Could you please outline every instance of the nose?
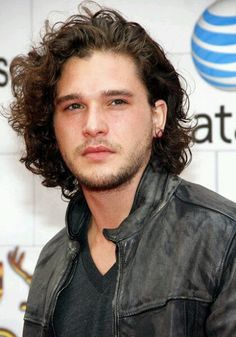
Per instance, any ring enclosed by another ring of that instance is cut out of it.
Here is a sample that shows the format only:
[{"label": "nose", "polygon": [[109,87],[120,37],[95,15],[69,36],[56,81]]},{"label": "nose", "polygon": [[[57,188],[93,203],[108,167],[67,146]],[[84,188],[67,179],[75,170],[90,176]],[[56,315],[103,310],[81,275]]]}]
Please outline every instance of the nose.
[{"label": "nose", "polygon": [[96,137],[99,135],[103,135],[107,134],[108,130],[108,126],[101,108],[97,106],[91,106],[88,110],[86,115],[86,119],[83,128],[83,135],[86,137]]}]

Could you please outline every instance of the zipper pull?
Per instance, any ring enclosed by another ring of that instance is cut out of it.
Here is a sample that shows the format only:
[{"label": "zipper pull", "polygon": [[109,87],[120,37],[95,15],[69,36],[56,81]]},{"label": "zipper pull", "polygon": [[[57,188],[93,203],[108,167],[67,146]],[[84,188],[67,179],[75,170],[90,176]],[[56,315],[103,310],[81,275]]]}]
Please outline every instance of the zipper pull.
[{"label": "zipper pull", "polygon": [[76,240],[69,240],[68,249],[68,253],[70,257],[74,260],[76,257],[79,251],[80,247],[80,243]]}]

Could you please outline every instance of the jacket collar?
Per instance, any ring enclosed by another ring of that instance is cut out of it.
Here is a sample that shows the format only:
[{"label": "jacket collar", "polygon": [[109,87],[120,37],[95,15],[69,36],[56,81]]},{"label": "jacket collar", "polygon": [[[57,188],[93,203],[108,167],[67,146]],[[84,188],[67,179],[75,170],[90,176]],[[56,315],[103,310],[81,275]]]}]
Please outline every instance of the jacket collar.
[{"label": "jacket collar", "polygon": [[[155,162],[151,161],[146,168],[138,186],[135,196],[133,205],[130,212],[129,216],[122,222],[118,228],[114,229],[104,229],[104,235],[110,240],[116,243],[131,236],[140,231],[145,223],[145,219],[154,212],[156,213],[162,209],[171,197],[179,184],[181,180],[178,177],[170,175],[165,172],[160,172]],[[91,214],[83,194],[80,192],[75,195],[71,200],[67,208],[66,217],[67,231],[70,239],[75,240],[79,240],[81,229],[89,223]]]}]

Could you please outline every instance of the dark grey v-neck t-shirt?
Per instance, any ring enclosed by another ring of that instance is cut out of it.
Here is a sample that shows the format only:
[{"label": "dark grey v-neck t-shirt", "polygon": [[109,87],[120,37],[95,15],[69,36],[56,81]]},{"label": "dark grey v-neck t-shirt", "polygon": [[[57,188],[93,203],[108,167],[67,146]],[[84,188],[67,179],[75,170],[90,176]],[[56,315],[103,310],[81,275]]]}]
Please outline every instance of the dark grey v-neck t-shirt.
[{"label": "dark grey v-neck t-shirt", "polygon": [[112,300],[114,296],[117,273],[117,264],[114,264],[110,270],[104,275],[101,274],[92,260],[86,238],[81,245],[81,252],[79,255],[75,272],[69,284],[60,294],[57,301],[53,321],[53,325],[56,337],[112,337]]}]

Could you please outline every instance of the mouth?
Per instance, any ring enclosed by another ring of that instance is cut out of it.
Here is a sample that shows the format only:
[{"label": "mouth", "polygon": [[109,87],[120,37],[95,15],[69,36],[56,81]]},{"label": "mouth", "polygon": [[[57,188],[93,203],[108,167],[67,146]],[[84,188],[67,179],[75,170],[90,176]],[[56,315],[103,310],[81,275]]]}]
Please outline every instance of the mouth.
[{"label": "mouth", "polygon": [[114,153],[114,151],[107,147],[103,146],[99,145],[101,146],[89,146],[82,152],[82,156],[95,160],[100,160],[104,159],[110,155]]}]

